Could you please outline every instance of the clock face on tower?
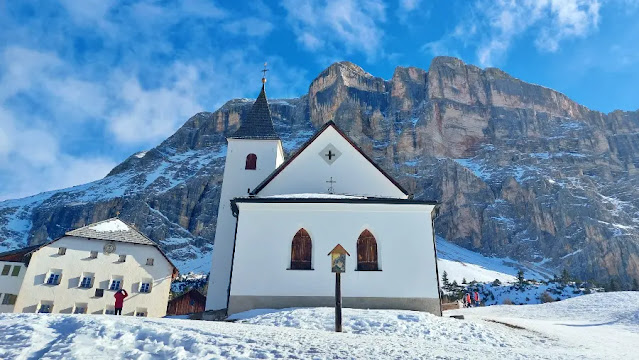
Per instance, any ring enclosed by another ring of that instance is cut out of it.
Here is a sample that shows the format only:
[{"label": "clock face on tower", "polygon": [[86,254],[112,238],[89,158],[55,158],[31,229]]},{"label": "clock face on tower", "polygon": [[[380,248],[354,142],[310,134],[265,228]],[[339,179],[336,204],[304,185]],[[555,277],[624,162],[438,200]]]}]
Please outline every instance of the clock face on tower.
[{"label": "clock face on tower", "polygon": [[103,249],[105,254],[110,254],[116,251],[116,245],[113,243],[108,243],[106,244],[105,244]]}]

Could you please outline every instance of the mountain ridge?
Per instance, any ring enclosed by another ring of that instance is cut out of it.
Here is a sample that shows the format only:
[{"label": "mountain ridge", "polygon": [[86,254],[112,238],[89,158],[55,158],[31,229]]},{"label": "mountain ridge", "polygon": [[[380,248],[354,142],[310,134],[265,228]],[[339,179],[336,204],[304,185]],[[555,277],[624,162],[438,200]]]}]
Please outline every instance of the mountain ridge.
[{"label": "mountain ridge", "polygon": [[[418,198],[434,198],[442,202],[436,226],[437,234],[456,244],[486,254],[544,264],[557,269],[566,268],[585,279],[607,281],[612,277],[627,285],[639,276],[639,203],[636,195],[639,137],[639,112],[597,112],[577,103],[558,91],[521,81],[496,68],[482,69],[447,56],[433,59],[428,71],[414,67],[397,67],[389,80],[375,77],[351,62],[338,62],[326,68],[310,83],[308,93],[297,98],[269,100],[275,127],[289,156],[327,120],[334,120],[360,147]],[[103,180],[22,199],[0,202],[0,249],[41,242],[59,235],[61,228],[76,227],[114,215],[116,211],[163,247],[184,268],[206,271],[213,242],[226,144],[225,136],[235,130],[252,105],[252,100],[233,99],[214,112],[200,112],[189,119],[180,129],[153,149],[132,155],[112,170]]]}]

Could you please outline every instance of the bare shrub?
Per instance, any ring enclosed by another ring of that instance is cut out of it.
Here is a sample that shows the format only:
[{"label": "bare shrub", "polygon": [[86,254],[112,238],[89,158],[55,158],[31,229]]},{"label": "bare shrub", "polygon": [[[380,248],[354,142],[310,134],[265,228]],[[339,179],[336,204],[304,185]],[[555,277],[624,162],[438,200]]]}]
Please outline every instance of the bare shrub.
[{"label": "bare shrub", "polygon": [[540,299],[542,303],[547,303],[554,302],[555,300],[551,295],[551,294],[545,291],[541,294]]},{"label": "bare shrub", "polygon": [[513,305],[512,299],[511,301],[509,298],[505,298],[503,301],[503,304],[506,305]]}]

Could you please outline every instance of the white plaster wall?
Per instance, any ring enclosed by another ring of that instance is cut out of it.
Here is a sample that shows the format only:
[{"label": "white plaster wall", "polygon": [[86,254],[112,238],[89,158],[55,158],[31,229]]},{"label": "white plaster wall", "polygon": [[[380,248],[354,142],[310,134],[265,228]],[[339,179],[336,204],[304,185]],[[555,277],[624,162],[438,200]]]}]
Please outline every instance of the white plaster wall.
[{"label": "white plaster wall", "polygon": [[[281,140],[258,140],[228,139],[228,148],[226,157],[222,188],[219,205],[212,263],[207,299],[206,310],[213,310],[225,309],[227,305],[228,289],[235,231],[236,220],[233,216],[230,206],[230,200],[236,197],[247,196],[247,190],[255,187],[261,182],[284,161]],[[251,153],[257,154],[257,165],[256,170],[245,170],[246,156]]]},{"label": "white plaster wall", "polygon": [[[311,144],[288,165],[284,170],[259,192],[259,196],[306,193],[327,193],[329,185],[325,182],[332,177],[336,182],[334,186],[334,192],[338,194],[346,194],[398,198],[408,198],[396,186],[369,162],[345,139],[333,128],[329,127]],[[340,157],[330,165],[322,159],[320,153],[329,143],[336,147],[341,153]]]},{"label": "white plaster wall", "polygon": [[[4,276],[0,275],[0,297],[0,313],[13,312],[14,310],[14,305],[1,305],[5,295],[8,294],[18,295],[23,280],[25,275],[26,268],[24,264],[20,262],[12,262],[0,261],[0,273],[6,264],[12,267],[8,275]],[[20,272],[18,276],[11,276],[12,273],[15,266],[20,267]]]},{"label": "white plaster wall", "polygon": [[[113,306],[115,301],[113,296],[115,291],[105,290],[102,298],[94,297],[96,288],[108,289],[112,275],[124,276],[123,287],[130,295],[124,300],[123,315],[132,315],[137,308],[146,308],[150,317],[161,317],[166,315],[173,268],[157,248],[153,246],[115,242],[116,251],[108,255],[104,254],[103,248],[107,241],[72,237],[65,237],[42,248],[33,254],[24,279],[15,307],[15,312],[35,312],[40,301],[54,301],[53,313],[71,313],[76,302],[88,304],[87,314],[102,314],[107,305]],[[62,269],[61,283],[56,286],[44,284],[49,269]],[[89,289],[79,288],[82,272],[96,273],[93,287]],[[153,279],[152,289],[150,293],[139,293],[139,283],[146,278]],[[58,247],[67,247],[66,255],[58,255]],[[146,258],[154,258],[154,266],[146,266]],[[90,251],[98,251],[98,258],[90,259]],[[125,263],[118,262],[119,255],[127,255]]]},{"label": "white plaster wall", "polygon": [[[435,206],[427,205],[350,204],[273,204],[239,203],[240,211],[231,290],[231,296],[334,296],[335,275],[331,273],[329,251],[339,243],[352,255],[347,258],[347,272],[342,275],[343,297],[399,297],[438,298],[438,287],[432,230],[431,213]],[[363,229],[369,229],[377,239],[380,271],[356,271],[356,242]],[[312,239],[312,270],[289,270],[292,238],[300,228],[307,229]]]}]

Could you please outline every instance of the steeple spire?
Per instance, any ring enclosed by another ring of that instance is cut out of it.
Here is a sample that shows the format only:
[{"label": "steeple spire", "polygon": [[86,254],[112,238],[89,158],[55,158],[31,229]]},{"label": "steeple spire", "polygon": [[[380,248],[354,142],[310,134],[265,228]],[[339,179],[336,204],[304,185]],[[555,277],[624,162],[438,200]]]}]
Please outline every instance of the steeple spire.
[{"label": "steeple spire", "polygon": [[240,121],[240,126],[234,134],[228,138],[241,139],[275,140],[281,140],[274,129],[268,103],[265,92],[266,74],[268,70],[265,63],[264,65],[262,81],[262,88],[260,93],[253,105],[247,117]]}]

